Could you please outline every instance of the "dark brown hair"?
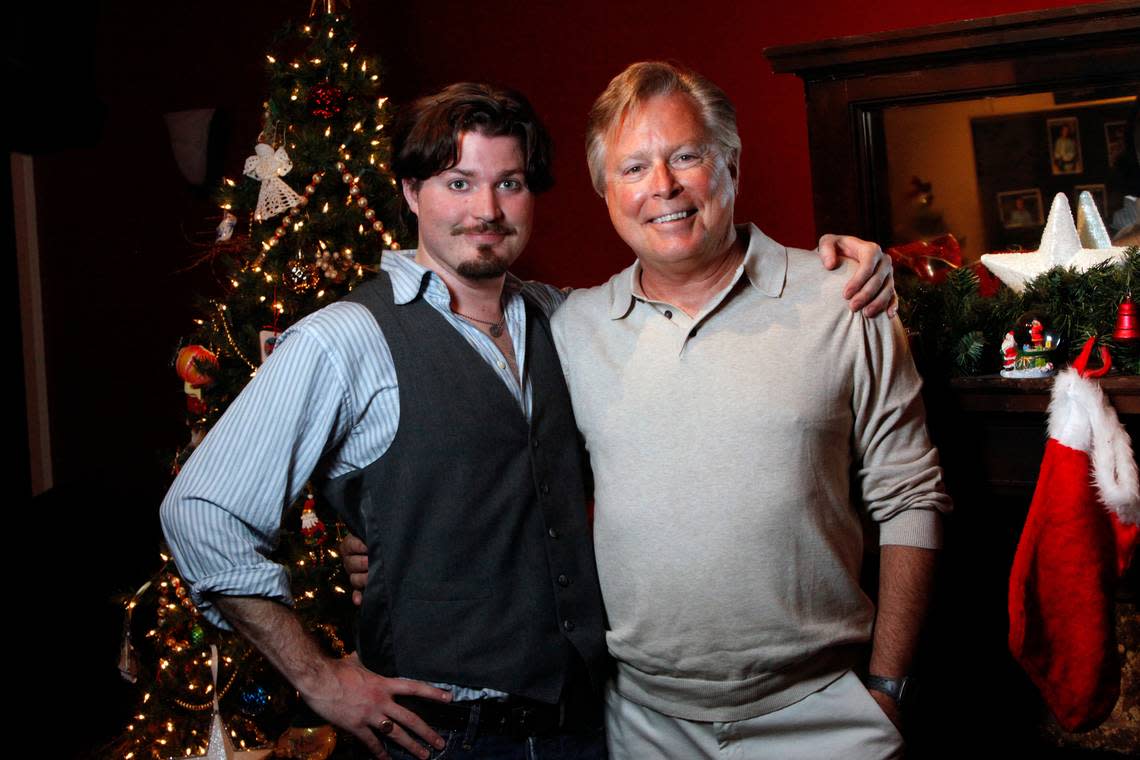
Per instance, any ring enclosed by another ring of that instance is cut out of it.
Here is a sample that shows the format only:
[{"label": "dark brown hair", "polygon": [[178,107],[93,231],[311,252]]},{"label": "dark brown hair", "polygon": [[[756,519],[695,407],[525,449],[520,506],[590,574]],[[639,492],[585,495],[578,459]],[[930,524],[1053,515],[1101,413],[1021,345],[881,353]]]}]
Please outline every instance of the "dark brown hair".
[{"label": "dark brown hair", "polygon": [[[518,139],[525,163],[524,174],[528,189],[535,194],[548,190],[554,183],[551,171],[552,143],[549,134],[524,96],[515,91],[480,83],[458,83],[447,86],[437,93],[420,98],[400,113],[395,122],[392,140],[392,167],[398,183],[406,179],[414,184],[447,170],[457,164],[461,133],[473,130],[488,137],[513,136]],[[406,221],[414,229],[414,217],[404,205],[402,209]]]}]

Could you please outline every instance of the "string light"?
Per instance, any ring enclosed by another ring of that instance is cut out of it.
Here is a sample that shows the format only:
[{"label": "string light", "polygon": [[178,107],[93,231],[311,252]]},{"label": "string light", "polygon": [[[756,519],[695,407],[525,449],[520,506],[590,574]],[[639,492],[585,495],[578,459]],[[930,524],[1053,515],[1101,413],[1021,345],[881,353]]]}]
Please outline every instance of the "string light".
[{"label": "string light", "polygon": [[224,334],[230,347],[234,352],[247,366],[256,371],[256,365],[251,362],[241,350],[232,336],[228,322],[223,313],[226,309],[225,304],[217,304],[221,326]]},{"label": "string light", "polygon": [[331,126],[327,127],[324,133],[324,135],[326,138],[330,137],[331,133]]},{"label": "string light", "polygon": [[266,57],[269,63],[274,65],[277,61],[275,57],[271,55],[267,54]]},{"label": "string light", "polygon": [[228,177],[223,179],[223,183],[227,185],[227,186],[234,187],[236,184],[234,180]]}]

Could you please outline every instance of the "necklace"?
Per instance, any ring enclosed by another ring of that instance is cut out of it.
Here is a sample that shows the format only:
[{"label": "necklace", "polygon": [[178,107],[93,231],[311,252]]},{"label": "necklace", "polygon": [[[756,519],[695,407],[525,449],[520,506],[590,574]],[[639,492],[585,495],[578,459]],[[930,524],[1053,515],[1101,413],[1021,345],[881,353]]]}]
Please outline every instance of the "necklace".
[{"label": "necklace", "polygon": [[500,318],[495,321],[488,321],[473,317],[453,310],[453,313],[471,322],[475,322],[488,326],[488,331],[493,338],[501,337],[503,333],[505,325],[505,312],[501,312]]}]

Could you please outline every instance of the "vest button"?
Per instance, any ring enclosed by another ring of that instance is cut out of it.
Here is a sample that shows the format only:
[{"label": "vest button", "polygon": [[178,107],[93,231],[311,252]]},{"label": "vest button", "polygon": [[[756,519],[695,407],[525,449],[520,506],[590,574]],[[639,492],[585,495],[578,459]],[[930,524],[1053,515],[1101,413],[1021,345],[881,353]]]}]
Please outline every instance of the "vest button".
[{"label": "vest button", "polygon": [[545,481],[540,484],[539,488],[542,494],[545,495],[549,494],[549,486]]},{"label": "vest button", "polygon": [[548,529],[548,534],[551,539],[557,539],[559,536],[559,532],[554,528],[552,527]]},{"label": "vest button", "polygon": [[532,446],[534,449],[538,449],[540,445],[539,441],[537,438],[533,438],[531,442]]},{"label": "vest button", "polygon": [[563,627],[565,631],[570,632],[575,629],[575,623],[571,620],[567,619],[563,621]]},{"label": "vest button", "polygon": [[671,320],[673,316],[673,314],[671,310],[665,310],[664,315],[666,318]]},{"label": "vest button", "polygon": [[570,583],[569,578],[564,574],[560,574],[557,578],[558,584],[563,587],[568,587]]}]

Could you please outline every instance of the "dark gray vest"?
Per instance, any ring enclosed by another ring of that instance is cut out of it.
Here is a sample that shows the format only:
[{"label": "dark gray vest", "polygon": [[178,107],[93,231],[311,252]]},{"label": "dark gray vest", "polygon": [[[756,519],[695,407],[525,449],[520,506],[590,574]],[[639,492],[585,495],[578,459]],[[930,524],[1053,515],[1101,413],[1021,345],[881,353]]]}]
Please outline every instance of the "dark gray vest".
[{"label": "dark gray vest", "polygon": [[568,395],[546,319],[537,307],[527,302],[526,369],[534,394],[530,424],[504,383],[458,332],[421,295],[408,304],[395,305],[389,278],[383,273],[345,297],[371,309],[391,351],[399,383],[400,414],[398,432],[388,451],[377,462],[324,484],[325,495],[369,549],[369,573],[358,628],[358,650],[365,665],[379,674],[495,689],[548,702],[558,701],[564,685],[584,663],[594,683],[600,686],[606,663],[602,606],[585,506],[583,454]]}]

